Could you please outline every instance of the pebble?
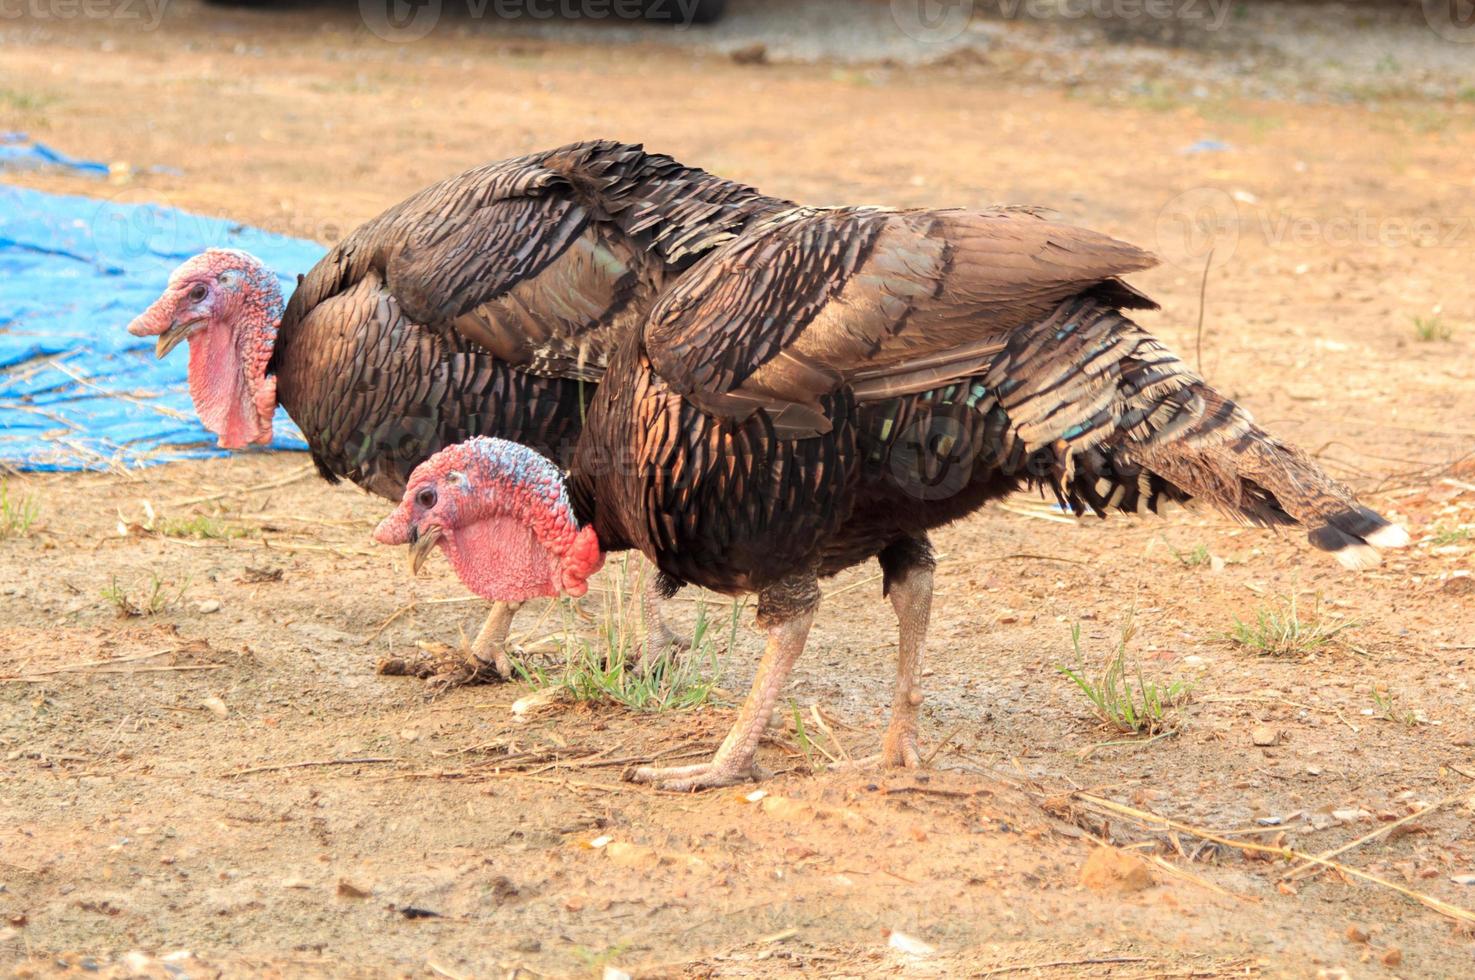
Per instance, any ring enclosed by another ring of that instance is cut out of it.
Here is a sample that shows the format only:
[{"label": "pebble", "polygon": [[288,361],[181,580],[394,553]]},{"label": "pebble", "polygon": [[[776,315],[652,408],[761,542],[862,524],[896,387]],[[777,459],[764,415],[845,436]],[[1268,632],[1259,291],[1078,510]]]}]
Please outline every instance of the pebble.
[{"label": "pebble", "polygon": [[1256,746],[1265,747],[1277,746],[1280,742],[1280,735],[1273,727],[1263,725],[1253,727],[1251,734],[1252,744]]},{"label": "pebble", "polygon": [[218,612],[221,608],[221,603],[217,600],[210,599],[197,602],[196,607],[199,612],[203,614],[208,614]]},{"label": "pebble", "polygon": [[201,705],[207,710],[219,718],[224,718],[228,716],[229,710],[223,700],[217,696],[210,696],[205,698],[201,701]]},{"label": "pebble", "polygon": [[1462,885],[1475,885],[1475,874],[1463,874],[1450,877],[1454,883]]}]

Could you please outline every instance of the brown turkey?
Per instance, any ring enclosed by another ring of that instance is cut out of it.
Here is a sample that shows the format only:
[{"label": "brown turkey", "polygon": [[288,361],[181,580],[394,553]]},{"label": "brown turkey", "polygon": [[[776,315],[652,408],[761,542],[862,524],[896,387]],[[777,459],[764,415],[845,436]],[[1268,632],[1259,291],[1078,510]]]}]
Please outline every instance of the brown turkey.
[{"label": "brown turkey", "polygon": [[421,554],[439,543],[465,584],[481,595],[577,592],[608,551],[636,548],[656,563],[668,588],[689,582],[726,593],[758,592],[758,621],[769,637],[754,685],[730,733],[710,763],[672,769],[639,769],[631,777],[680,790],[723,785],[755,776],[754,753],[788,673],[801,652],[820,597],[818,579],[875,556],[900,625],[900,654],[892,716],[880,755],[887,765],[916,766],[922,648],[931,606],[933,558],[926,533],[1026,484],[1047,488],[1075,513],[1153,510],[1164,500],[1204,499],[1252,525],[1304,525],[1313,544],[1355,569],[1377,563],[1377,548],[1402,546],[1408,535],[1359,503],[1302,452],[1271,437],[1123,313],[1155,305],[1118,277],[1153,265],[1150,254],[1107,237],[1010,209],[985,212],[797,209],[768,218],[716,252],[661,298],[637,338],[620,346],[592,407],[567,479],[534,453],[493,439],[446,448],[413,472],[402,505],[381,524],[376,536]]},{"label": "brown turkey", "polygon": [[[211,249],[176,269],[163,296],[128,326],[135,336],[156,336],[159,358],[188,341],[190,390],[200,418],[226,449],[270,441],[274,408],[279,403],[303,432],[320,475],[333,483],[345,477],[367,490],[397,501],[414,466],[442,447],[482,434],[514,439],[566,465],[590,399],[619,338],[643,321],[659,291],[701,256],[757,218],[792,205],[635,146],[598,140],[483,166],[430,186],[356,229],[307,272],[284,307],[276,277],[246,252]],[[440,687],[510,671],[504,643],[517,603],[527,596],[503,595],[493,608],[463,667],[440,678]],[[648,651],[676,641],[647,603]]]}]

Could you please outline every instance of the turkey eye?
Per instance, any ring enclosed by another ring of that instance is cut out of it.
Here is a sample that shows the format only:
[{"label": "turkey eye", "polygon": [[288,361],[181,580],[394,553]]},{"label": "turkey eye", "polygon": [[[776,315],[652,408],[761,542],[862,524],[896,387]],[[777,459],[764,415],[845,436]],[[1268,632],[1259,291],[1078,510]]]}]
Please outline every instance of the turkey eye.
[{"label": "turkey eye", "polygon": [[424,508],[428,509],[435,506],[437,499],[437,491],[432,487],[427,487],[418,492],[417,497],[417,502]]},{"label": "turkey eye", "polygon": [[204,299],[207,293],[206,285],[197,283],[190,291],[189,298],[191,302],[198,302]]}]

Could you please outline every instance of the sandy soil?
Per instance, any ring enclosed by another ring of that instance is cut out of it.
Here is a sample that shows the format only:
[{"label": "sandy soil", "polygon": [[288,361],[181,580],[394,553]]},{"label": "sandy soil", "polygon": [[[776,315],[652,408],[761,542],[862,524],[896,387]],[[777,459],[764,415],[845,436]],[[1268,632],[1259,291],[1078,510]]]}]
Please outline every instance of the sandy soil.
[{"label": "sandy soil", "polygon": [[[0,544],[0,961],[26,977],[88,967],[110,975],[590,976],[609,966],[643,976],[894,975],[1458,977],[1475,969],[1469,928],[1389,887],[1334,873],[1282,882],[1288,863],[1110,810],[1100,799],[1240,840],[1320,854],[1436,803],[1439,808],[1341,856],[1348,865],[1454,906],[1474,907],[1475,706],[1470,690],[1475,469],[1457,465],[1475,447],[1474,104],[1457,98],[1244,101],[1235,86],[1138,85],[1132,71],[1163,77],[1163,48],[1118,47],[1063,88],[1015,72],[1002,28],[989,56],[929,67],[735,64],[716,47],[452,30],[410,45],[383,45],[348,10],[226,11],[178,4],[155,32],[31,16],[0,22],[0,129],[23,129],[73,154],[131,164],[132,176],[111,184],[38,173],[4,178],[57,191],[163,201],[326,241],[426,183],[472,164],[594,134],[626,137],[802,201],[956,205],[1027,201],[1160,251],[1169,262],[1136,280],[1165,305],[1145,320],[1179,350],[1193,352],[1204,254],[1214,244],[1202,338],[1203,370],[1277,432],[1300,443],[1416,533],[1417,545],[1374,573],[1345,574],[1295,536],[1246,531],[1207,514],[1072,525],[997,506],[943,532],[923,734],[937,753],[930,773],[813,771],[793,732],[779,732],[761,756],[777,773],[757,803],[738,790],[679,797],[619,782],[630,760],[705,755],[724,732],[734,694],[696,712],[639,714],[609,705],[561,706],[520,721],[508,709],[525,687],[475,687],[428,702],[418,681],[376,676],[375,661],[476,627],[474,605],[439,561],[418,581],[367,538],[385,503],[311,477],[301,456],[257,454],[138,472],[12,476],[9,491],[41,502],[34,528]],[[836,578],[790,690],[792,705],[830,720],[829,752],[864,756],[878,741],[888,700],[895,626],[869,566]],[[1072,663],[1071,625],[1097,663],[1134,609],[1132,649],[1150,676],[1194,682],[1177,735],[1117,745],[1057,666]],[[1352,627],[1312,653],[1261,657],[1224,639],[1235,623],[1294,596],[1303,617]],[[160,519],[205,515],[238,536],[204,540],[141,531],[146,500]],[[760,642],[746,624],[723,659],[725,692],[745,690]],[[141,600],[156,575],[166,587],[156,614],[121,617],[107,589]],[[1415,317],[1451,327],[1451,340],[1418,341]],[[550,630],[534,611],[520,622],[531,646]],[[1142,856],[1092,857],[1104,840]],[[1200,140],[1222,140],[1224,151],[1184,152]]]}]

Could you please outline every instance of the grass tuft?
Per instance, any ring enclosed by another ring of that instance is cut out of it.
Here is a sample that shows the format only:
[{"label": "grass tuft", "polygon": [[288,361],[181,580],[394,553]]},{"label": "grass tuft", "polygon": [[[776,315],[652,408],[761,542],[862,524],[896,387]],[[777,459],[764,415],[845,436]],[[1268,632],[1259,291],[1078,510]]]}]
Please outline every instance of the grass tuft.
[{"label": "grass tuft", "polygon": [[0,538],[22,537],[27,535],[39,514],[39,501],[34,495],[26,494],[12,498],[8,483],[0,480]]},{"label": "grass tuft", "polygon": [[1206,566],[1212,564],[1212,557],[1206,545],[1201,544],[1186,553],[1172,548],[1172,554],[1183,566],[1192,568]]},{"label": "grass tuft", "polygon": [[1281,657],[1310,655],[1323,648],[1340,635],[1356,627],[1358,622],[1331,624],[1321,619],[1316,609],[1309,617],[1302,618],[1297,597],[1293,593],[1288,600],[1283,600],[1272,606],[1261,605],[1256,611],[1254,623],[1245,622],[1236,617],[1231,631],[1225,635],[1227,639],[1259,655]]},{"label": "grass tuft", "polygon": [[1415,339],[1420,343],[1441,342],[1447,342],[1453,339],[1453,328],[1446,323],[1440,315],[1433,315],[1428,317],[1420,316],[1413,317]]},{"label": "grass tuft", "polygon": [[251,534],[251,529],[236,525],[231,525],[215,518],[203,515],[197,515],[185,518],[161,518],[155,523],[153,530],[164,537],[206,539],[228,539],[245,537]]},{"label": "grass tuft", "polygon": [[706,603],[699,603],[689,649],[684,654],[658,653],[652,662],[636,661],[644,634],[638,584],[627,581],[628,568],[623,564],[606,594],[601,624],[593,637],[580,633],[571,603],[561,603],[564,628],[559,643],[563,661],[561,673],[551,674],[547,669],[524,662],[514,662],[519,673],[536,687],[564,687],[577,702],[608,701],[642,712],[691,710],[709,702],[723,672],[726,656],[735,644],[743,603],[734,599],[720,631],[715,629]]},{"label": "grass tuft", "polygon": [[120,618],[140,617],[158,615],[179,604],[190,583],[188,577],[175,591],[155,573],[151,573],[149,582],[137,591],[122,586],[115,575],[107,587],[102,590],[102,597],[114,606]]},{"label": "grass tuft", "polygon": [[1442,529],[1434,534],[1431,540],[1432,545],[1438,547],[1447,546],[1464,542],[1470,539],[1472,534],[1472,528],[1461,526],[1453,528]]},{"label": "grass tuft", "polygon": [[1188,700],[1192,684],[1182,680],[1162,682],[1145,678],[1139,658],[1128,656],[1128,647],[1134,632],[1133,617],[1129,612],[1116,645],[1100,672],[1094,678],[1088,674],[1080,642],[1081,630],[1079,623],[1072,626],[1072,639],[1077,667],[1058,666],[1059,672],[1072,681],[1091,706],[1093,712],[1102,723],[1124,734],[1148,737],[1176,731],[1181,725],[1181,708]]},{"label": "grass tuft", "polygon": [[1422,711],[1405,707],[1400,697],[1390,690],[1374,686],[1371,691],[1375,714],[1382,719],[1400,724],[1407,728],[1429,723]]}]

